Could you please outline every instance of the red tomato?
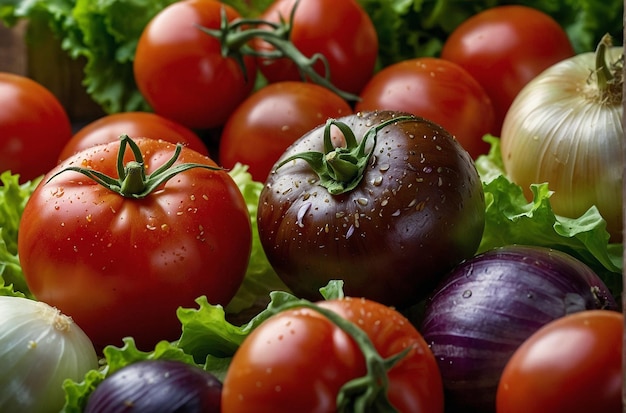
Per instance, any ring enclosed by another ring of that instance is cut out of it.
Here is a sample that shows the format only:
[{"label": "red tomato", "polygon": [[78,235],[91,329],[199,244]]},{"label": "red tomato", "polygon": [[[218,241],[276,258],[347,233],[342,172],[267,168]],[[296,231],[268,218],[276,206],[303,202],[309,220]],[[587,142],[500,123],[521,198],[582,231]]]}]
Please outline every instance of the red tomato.
[{"label": "red tomato", "polygon": [[455,63],[442,59],[426,57],[403,61],[389,66],[376,73],[360,93],[361,100],[356,103],[355,111],[380,110],[392,110],[408,112],[439,124],[452,134],[474,158],[489,151],[490,145],[483,141],[484,134],[495,132],[495,112],[490,99],[478,82],[466,71]]},{"label": "red tomato", "polygon": [[[300,0],[295,11],[290,40],[301,53],[308,57],[320,53],[327,59],[331,83],[340,90],[357,94],[374,72],[378,51],[378,39],[376,30],[368,14],[355,0]],[[301,76],[297,67],[292,60],[284,58],[269,61],[263,58],[258,66],[268,81],[273,82],[285,80],[300,80]],[[269,22],[278,23],[283,19],[289,21],[296,0],[277,0],[262,14],[261,19]],[[252,43],[257,50],[266,51],[274,50],[272,45],[258,40]],[[324,66],[319,61],[315,68],[320,75],[324,75]]]},{"label": "red tomato", "polygon": [[59,154],[65,144],[72,137],[72,128],[68,116],[60,102],[48,89],[31,79],[10,73],[0,73],[0,142],[0,171],[10,170],[13,174],[20,174],[20,181],[24,182],[38,177],[46,173],[56,165]]},{"label": "red tomato", "polygon": [[622,356],[624,321],[622,313],[605,310],[587,310],[557,319],[538,330],[519,347],[508,362],[502,374],[497,393],[497,413],[587,413],[591,412],[622,413]]},{"label": "red tomato", "polygon": [[183,0],[172,4],[159,12],[148,24],[139,38],[134,63],[134,75],[139,90],[155,112],[192,129],[210,128],[222,125],[230,114],[250,93],[255,83],[256,63],[254,57],[243,57],[246,69],[245,74],[236,59],[222,56],[220,40],[200,30],[199,26],[212,29],[219,29],[222,9],[226,12],[227,19],[231,21],[241,16],[231,7],[215,0]]},{"label": "red tomato", "polygon": [[[73,155],[51,171],[28,199],[19,227],[18,253],[28,287],[35,296],[71,316],[99,348],[108,344],[121,344],[122,337],[133,336],[140,347],[151,348],[159,340],[177,338],[180,334],[180,323],[175,315],[178,306],[193,306],[198,296],[205,295],[212,304],[226,305],[235,294],[245,274],[251,247],[251,223],[243,196],[233,180],[225,171],[198,167],[180,172],[141,198],[130,184],[127,196],[106,188],[87,176],[73,171],[59,172],[68,167],[82,167],[117,177],[117,160],[121,141],[96,146]],[[173,157],[175,145],[164,141],[141,138],[135,140],[142,155],[146,173],[150,174]],[[212,159],[184,147],[174,165],[188,163],[216,166]],[[129,169],[133,154],[127,149],[123,163]]]},{"label": "red tomato", "polygon": [[310,130],[324,123],[329,118],[345,116],[352,113],[352,109],[347,102],[326,88],[312,83],[287,81],[267,85],[253,94],[237,108],[226,123],[222,132],[219,145],[219,161],[225,168],[231,168],[238,162],[249,166],[248,170],[256,181],[264,182],[276,161],[292,143]]},{"label": "red tomato", "polygon": [[444,44],[441,57],[454,62],[466,69],[483,87],[491,98],[496,112],[496,123],[498,136],[504,118],[512,102],[524,85],[548,67],[564,59],[574,55],[574,49],[565,31],[556,21],[546,14],[530,7],[515,5],[509,5],[490,8],[467,19],[452,32]]},{"label": "red tomato", "polygon": [[96,145],[119,140],[121,135],[125,134],[133,138],[144,137],[163,140],[174,143],[182,143],[191,149],[208,156],[209,152],[206,146],[197,134],[191,130],[173,121],[156,114],[145,112],[123,112],[104,116],[90,123],[77,131],[61,152],[60,161],[80,151]]},{"label": "red tomato", "polygon": [[[262,323],[245,339],[233,358],[223,383],[222,408],[223,413],[248,412],[262,413],[297,412],[337,412],[336,400],[339,390],[347,381],[366,375],[365,359],[362,350],[350,336],[327,318],[312,309],[299,308],[281,312]],[[368,335],[379,355],[385,358],[400,353],[408,347],[413,348],[388,371],[389,384],[387,396],[390,402],[401,412],[415,412],[438,413],[443,411],[443,388],[438,368],[434,357],[419,332],[396,310],[376,302],[364,299],[346,298],[316,303],[321,307],[331,310],[355,324]]]}]

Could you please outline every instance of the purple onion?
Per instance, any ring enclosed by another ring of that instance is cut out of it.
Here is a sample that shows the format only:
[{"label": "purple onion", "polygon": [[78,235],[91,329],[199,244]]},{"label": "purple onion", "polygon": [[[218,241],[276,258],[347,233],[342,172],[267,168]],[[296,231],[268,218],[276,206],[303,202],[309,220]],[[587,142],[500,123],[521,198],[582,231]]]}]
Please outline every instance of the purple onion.
[{"label": "purple onion", "polygon": [[495,398],[498,382],[506,363],[522,342],[543,325],[564,315],[587,309],[618,309],[617,304],[604,283],[589,267],[568,254],[547,248],[514,245],[490,250],[460,264],[446,276],[426,302],[420,330],[437,359],[445,388],[447,412],[495,412]]},{"label": "purple onion", "polygon": [[216,377],[196,366],[177,361],[167,360],[148,360],[134,363],[121,368],[102,381],[90,395],[84,413],[119,413],[123,412],[144,413],[172,412],[187,413],[219,413],[221,406],[221,396],[222,384]]}]

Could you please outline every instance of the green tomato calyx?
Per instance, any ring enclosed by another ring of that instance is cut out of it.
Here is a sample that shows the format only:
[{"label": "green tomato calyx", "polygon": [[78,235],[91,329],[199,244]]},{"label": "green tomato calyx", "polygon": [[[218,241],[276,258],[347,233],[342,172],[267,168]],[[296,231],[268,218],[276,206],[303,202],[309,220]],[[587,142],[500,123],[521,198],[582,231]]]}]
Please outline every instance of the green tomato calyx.
[{"label": "green tomato calyx", "polygon": [[[176,175],[192,168],[201,168],[213,170],[221,170],[222,168],[196,163],[183,163],[175,164],[179,157],[183,147],[180,143],[176,145],[174,153],[170,159],[150,174],[146,174],[145,162],[139,146],[127,135],[121,135],[120,140],[120,146],[117,157],[117,165],[118,179],[92,169],[72,166],[65,168],[51,176],[47,181],[48,182],[63,172],[72,171],[85,175],[104,187],[125,197],[140,199],[146,197],[158,187]],[[129,146],[135,158],[124,165],[125,153]]]},{"label": "green tomato calyx", "polygon": [[[284,159],[277,165],[276,170],[289,162],[299,159],[306,161],[319,177],[319,184],[327,189],[331,194],[336,195],[351,191],[361,182],[367,165],[376,145],[377,135],[380,130],[390,124],[414,119],[414,117],[404,115],[388,119],[369,129],[364,135],[361,141],[357,142],[354,132],[349,125],[335,119],[328,119],[323,129],[324,153],[312,151],[295,154]],[[339,129],[345,140],[345,146],[337,147],[333,145],[331,132],[333,126]],[[372,144],[368,151],[367,145],[371,139]]]}]

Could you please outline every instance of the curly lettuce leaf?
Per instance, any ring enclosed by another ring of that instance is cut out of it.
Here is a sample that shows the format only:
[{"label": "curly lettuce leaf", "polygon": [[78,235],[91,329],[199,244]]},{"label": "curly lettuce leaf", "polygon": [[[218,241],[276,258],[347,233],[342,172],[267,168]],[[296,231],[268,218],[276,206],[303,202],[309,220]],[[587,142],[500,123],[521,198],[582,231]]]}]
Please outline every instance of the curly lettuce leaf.
[{"label": "curly lettuce leaf", "polygon": [[138,90],[134,78],[132,65],[137,44],[142,31],[153,16],[175,0],[25,0],[4,5],[0,10],[0,17],[9,26],[21,19],[29,19],[29,24],[48,26],[56,37],[60,39],[62,49],[75,59],[84,59],[85,63],[83,84],[91,97],[107,113],[150,109],[145,100]]},{"label": "curly lettuce leaf", "polygon": [[82,412],[92,391],[107,377],[124,366],[138,361],[160,359],[177,360],[201,367],[215,375],[218,379],[223,380],[233,355],[245,337],[256,327],[265,320],[278,312],[280,306],[289,301],[298,300],[298,298],[286,292],[277,291],[271,293],[268,306],[249,322],[241,326],[235,325],[226,320],[222,306],[209,304],[205,296],[199,297],[196,301],[198,308],[179,308],[177,314],[182,325],[181,339],[172,342],[164,341],[158,342],[153,351],[142,351],[137,349],[133,337],[124,338],[122,347],[110,346],[105,347],[100,369],[88,371],[81,382],[68,379],[63,384],[66,400],[62,413],[78,413]]},{"label": "curly lettuce leaf", "polygon": [[290,291],[278,276],[268,261],[260,241],[257,223],[257,213],[260,194],[264,184],[253,180],[247,166],[238,163],[228,172],[238,186],[246,202],[252,225],[252,248],[248,268],[243,282],[235,296],[225,308],[226,314],[243,316],[257,313],[267,305],[269,298],[269,293],[276,290]]},{"label": "curly lettuce leaf", "polygon": [[103,351],[104,358],[101,361],[102,367],[97,370],[90,370],[84,377],[83,381],[79,382],[68,379],[64,381],[63,386],[66,397],[64,406],[60,413],[82,413],[86,406],[88,398],[92,391],[107,377],[123,367],[138,361],[163,359],[179,361],[194,365],[193,358],[187,354],[174,343],[163,341],[159,342],[152,351],[148,352],[142,351],[137,348],[133,339],[128,337],[123,340],[123,347],[107,346]]},{"label": "curly lettuce leaf", "polygon": [[17,237],[20,219],[27,201],[39,182],[41,178],[19,184],[19,175],[13,174],[9,171],[5,171],[0,176],[0,226],[0,295],[19,296],[33,298],[26,283],[19,261],[17,246]]},{"label": "curly lettuce leaf", "polygon": [[605,221],[595,206],[591,206],[581,217],[570,218],[557,215],[553,212],[550,202],[552,192],[548,188],[548,183],[539,183],[531,185],[533,197],[531,201],[526,199],[520,186],[512,182],[506,177],[500,153],[499,139],[488,135],[485,140],[492,144],[488,155],[483,155],[476,160],[476,165],[483,182],[486,204],[486,224],[479,252],[485,251],[492,248],[509,244],[525,244],[549,247],[566,252],[583,261],[602,277],[606,284],[616,296],[621,294],[623,288],[622,283],[623,255],[622,244],[610,244]]}]

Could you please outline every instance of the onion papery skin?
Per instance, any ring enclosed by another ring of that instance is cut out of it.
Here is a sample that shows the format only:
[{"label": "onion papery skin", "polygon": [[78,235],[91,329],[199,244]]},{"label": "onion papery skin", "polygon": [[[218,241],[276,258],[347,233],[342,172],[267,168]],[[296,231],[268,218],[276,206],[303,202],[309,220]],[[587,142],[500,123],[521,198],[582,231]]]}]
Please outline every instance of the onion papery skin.
[{"label": "onion papery skin", "polygon": [[84,413],[120,413],[124,412],[143,413],[165,413],[174,412],[197,413],[220,413],[222,383],[210,373],[196,366],[173,360],[144,360],[127,365],[113,373],[98,385],[89,398]]},{"label": "onion papery skin", "polygon": [[[595,70],[595,52],[581,54],[560,62],[545,70],[522,89],[507,112],[501,134],[501,151],[505,170],[509,178],[523,188],[528,199],[532,199],[530,184],[548,182],[550,190],[555,191],[550,200],[555,213],[566,217],[577,218],[595,205],[607,223],[607,229],[613,242],[622,242],[622,206],[623,142],[624,138],[621,95],[601,101],[595,77],[589,75]],[[606,49],[606,61],[615,63],[624,50],[618,46]]]},{"label": "onion papery skin", "polygon": [[0,412],[55,413],[59,412],[65,403],[65,393],[62,386],[64,380],[69,379],[80,382],[88,371],[98,368],[98,358],[92,342],[72,319],[46,303],[18,297],[0,296]]},{"label": "onion papery skin", "polygon": [[602,280],[585,264],[562,252],[542,247],[511,245],[490,250],[463,262],[448,274],[426,302],[420,330],[438,362],[444,386],[447,412],[494,412],[496,392],[500,376],[507,362],[514,352],[528,337],[546,323],[565,315],[587,309],[618,309],[617,304]]}]

